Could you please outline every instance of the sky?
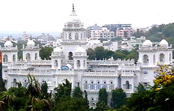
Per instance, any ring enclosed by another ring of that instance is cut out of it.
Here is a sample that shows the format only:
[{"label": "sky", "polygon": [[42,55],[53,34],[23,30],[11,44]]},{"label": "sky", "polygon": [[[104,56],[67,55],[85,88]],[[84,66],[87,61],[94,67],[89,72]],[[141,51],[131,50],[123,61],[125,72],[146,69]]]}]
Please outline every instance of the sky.
[{"label": "sky", "polygon": [[100,26],[107,24],[132,24],[132,28],[137,28],[150,26],[153,24],[166,24],[174,22],[174,15],[173,10],[174,12],[173,0],[0,0],[0,31],[56,31],[61,32],[63,28],[65,23],[70,20],[70,15],[72,11],[72,5],[74,2],[75,10],[79,18],[84,24],[85,28],[92,25],[96,24]]}]

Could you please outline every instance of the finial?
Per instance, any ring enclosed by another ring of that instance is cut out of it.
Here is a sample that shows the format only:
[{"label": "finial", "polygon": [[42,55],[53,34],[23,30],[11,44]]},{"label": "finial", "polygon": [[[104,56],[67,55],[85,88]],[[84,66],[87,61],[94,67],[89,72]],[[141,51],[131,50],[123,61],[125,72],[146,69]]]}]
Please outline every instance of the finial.
[{"label": "finial", "polygon": [[72,10],[74,13],[75,9],[74,8],[74,4],[72,4]]}]

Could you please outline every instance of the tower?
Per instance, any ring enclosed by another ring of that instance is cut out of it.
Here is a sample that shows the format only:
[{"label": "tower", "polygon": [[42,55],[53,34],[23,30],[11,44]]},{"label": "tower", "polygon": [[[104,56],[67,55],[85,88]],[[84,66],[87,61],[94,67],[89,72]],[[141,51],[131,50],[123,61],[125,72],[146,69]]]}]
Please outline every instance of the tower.
[{"label": "tower", "polygon": [[87,69],[87,56],[86,51],[81,47],[79,47],[75,50],[73,58],[74,60],[74,69]]},{"label": "tower", "polygon": [[52,64],[52,69],[61,69],[61,65],[62,67],[64,57],[62,49],[60,47],[56,47],[53,51],[51,56]]},{"label": "tower", "polygon": [[70,16],[70,20],[66,23],[65,22],[62,35],[62,39],[65,40],[79,40],[86,39],[86,31],[83,27],[83,23],[79,20],[77,15],[75,11],[74,4],[72,6],[72,12]]},{"label": "tower", "polygon": [[13,47],[13,43],[11,41],[7,40],[4,45],[5,46],[1,48],[2,53],[2,57],[3,63],[12,62],[17,62],[18,60],[18,52],[17,54],[18,50],[17,46]]},{"label": "tower", "polygon": [[40,49],[38,44],[36,47],[35,44],[33,40],[28,40],[27,45],[25,48],[24,45],[22,51],[23,49],[23,60],[26,61],[32,61],[39,60],[40,59],[39,52]]}]

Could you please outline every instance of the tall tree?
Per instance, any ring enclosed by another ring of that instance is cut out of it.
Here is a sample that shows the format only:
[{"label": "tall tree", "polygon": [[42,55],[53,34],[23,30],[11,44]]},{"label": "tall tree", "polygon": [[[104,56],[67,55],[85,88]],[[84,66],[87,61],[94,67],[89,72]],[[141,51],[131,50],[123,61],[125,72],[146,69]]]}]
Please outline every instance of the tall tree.
[{"label": "tall tree", "polygon": [[99,91],[99,102],[104,102],[107,106],[108,94],[105,88],[101,88]]},{"label": "tall tree", "polygon": [[83,93],[80,88],[81,87],[75,87],[73,94],[73,97],[76,98],[83,98]]},{"label": "tall tree", "polygon": [[116,108],[120,108],[121,106],[125,104],[126,94],[121,88],[116,89],[112,90],[112,107]]},{"label": "tall tree", "polygon": [[45,99],[48,95],[48,86],[46,82],[46,80],[41,86],[41,90],[42,94],[44,97]]},{"label": "tall tree", "polygon": [[65,83],[61,84],[58,84],[60,85],[56,88],[55,89],[57,92],[55,96],[57,102],[62,98],[70,98],[71,94],[71,83],[66,79],[65,78]]}]

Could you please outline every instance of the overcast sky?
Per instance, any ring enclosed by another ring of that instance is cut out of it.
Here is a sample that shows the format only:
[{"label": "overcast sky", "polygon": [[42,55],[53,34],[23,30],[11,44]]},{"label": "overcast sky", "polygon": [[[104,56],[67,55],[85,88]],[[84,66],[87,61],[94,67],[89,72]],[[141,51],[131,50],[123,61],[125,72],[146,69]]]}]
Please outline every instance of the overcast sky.
[{"label": "overcast sky", "polygon": [[119,23],[124,24],[132,24],[132,27],[145,27],[150,26],[153,24],[165,24],[174,22],[174,0],[0,0],[0,31],[6,30],[15,31],[57,31],[61,32],[65,22],[69,21],[69,16],[72,10],[72,3],[74,3],[76,12],[80,19],[84,24],[85,28],[92,25],[97,24],[101,26],[105,24],[115,24]]}]

